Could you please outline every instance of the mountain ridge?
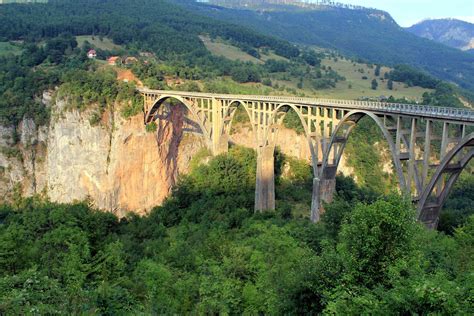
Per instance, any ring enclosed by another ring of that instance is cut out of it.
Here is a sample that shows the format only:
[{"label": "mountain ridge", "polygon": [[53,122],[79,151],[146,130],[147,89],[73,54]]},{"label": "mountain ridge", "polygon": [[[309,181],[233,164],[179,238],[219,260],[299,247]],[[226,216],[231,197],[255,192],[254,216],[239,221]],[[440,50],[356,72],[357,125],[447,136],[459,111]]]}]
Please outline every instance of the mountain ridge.
[{"label": "mountain ridge", "polygon": [[268,35],[273,35],[300,45],[321,47],[338,51],[347,56],[362,58],[371,62],[389,65],[406,64],[419,68],[441,79],[453,82],[463,88],[474,91],[474,54],[467,53],[417,36],[407,31],[396,23],[389,13],[375,14],[372,9],[360,10],[352,10],[339,7],[332,7],[324,10],[276,11],[263,11],[244,9],[233,9],[191,1],[176,1],[197,13],[221,20],[249,27]]},{"label": "mountain ridge", "polygon": [[427,19],[413,25],[406,30],[418,36],[432,40],[446,45],[466,51],[474,49],[474,24],[465,21],[450,18],[446,19]]}]

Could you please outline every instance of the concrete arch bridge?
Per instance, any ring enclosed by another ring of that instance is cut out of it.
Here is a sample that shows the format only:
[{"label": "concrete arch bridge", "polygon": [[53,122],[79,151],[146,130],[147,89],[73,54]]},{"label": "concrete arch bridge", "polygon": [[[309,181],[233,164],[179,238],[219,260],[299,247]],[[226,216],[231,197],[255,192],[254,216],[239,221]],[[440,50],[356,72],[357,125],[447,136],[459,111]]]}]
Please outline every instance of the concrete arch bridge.
[{"label": "concrete arch bridge", "polygon": [[401,192],[411,197],[417,206],[419,220],[432,229],[437,226],[439,214],[456,180],[474,155],[474,110],[415,105],[360,101],[270,96],[213,94],[205,93],[139,89],[144,98],[144,122],[148,124],[160,118],[160,113],[163,103],[170,100],[177,100],[187,108],[191,119],[196,122],[213,154],[218,154],[227,152],[233,118],[238,108],[243,107],[249,118],[257,146],[257,174],[255,198],[255,211],[275,210],[274,160],[274,152],[279,130],[287,113],[292,109],[296,112],[301,122],[310,149],[312,166],[314,172],[311,214],[311,220],[315,222],[319,220],[322,201],[331,202],[335,188],[335,177],[347,141],[352,131],[363,117],[371,118],[380,129],[388,145]]}]

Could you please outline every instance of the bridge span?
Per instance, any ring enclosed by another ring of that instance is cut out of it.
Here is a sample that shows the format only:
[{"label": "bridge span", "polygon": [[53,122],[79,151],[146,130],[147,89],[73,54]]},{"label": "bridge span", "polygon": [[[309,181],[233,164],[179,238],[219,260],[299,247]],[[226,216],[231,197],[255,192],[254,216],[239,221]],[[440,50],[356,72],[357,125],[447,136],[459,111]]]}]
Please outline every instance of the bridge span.
[{"label": "bridge span", "polygon": [[257,168],[255,200],[255,211],[275,210],[274,153],[279,130],[287,113],[291,110],[295,111],[301,121],[311,154],[311,162],[314,173],[311,213],[311,220],[315,222],[319,220],[323,202],[331,202],[334,194],[337,170],[348,139],[354,127],[365,117],[373,120],[381,131],[388,145],[400,191],[411,198],[417,206],[419,220],[431,228],[436,228],[440,212],[456,180],[474,155],[474,111],[466,109],[392,103],[274,96],[237,95],[139,89],[144,98],[144,123],[148,124],[158,119],[165,103],[171,100],[178,101],[186,107],[190,117],[198,126],[213,154],[219,154],[227,151],[233,119],[238,108],[242,107],[248,115],[257,147]]}]

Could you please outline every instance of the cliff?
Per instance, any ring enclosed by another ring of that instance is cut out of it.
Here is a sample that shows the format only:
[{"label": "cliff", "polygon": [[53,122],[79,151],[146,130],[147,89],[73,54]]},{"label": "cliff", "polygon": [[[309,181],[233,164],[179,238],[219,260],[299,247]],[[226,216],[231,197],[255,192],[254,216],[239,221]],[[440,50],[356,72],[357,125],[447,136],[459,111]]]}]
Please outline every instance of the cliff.
[{"label": "cliff", "polygon": [[[91,112],[69,109],[66,101],[52,101],[51,95],[44,93],[43,102],[51,107],[52,116],[49,126],[38,126],[30,119],[24,119],[17,130],[17,135],[12,127],[0,126],[0,194],[4,199],[11,200],[15,194],[21,193],[25,196],[40,194],[48,198],[52,201],[65,203],[88,199],[98,208],[123,216],[128,210],[143,214],[155,206],[161,204],[168,195],[178,176],[188,171],[190,161],[194,154],[206,145],[199,135],[185,132],[185,109],[177,106],[165,120],[159,121],[156,132],[146,132],[141,113],[129,119],[123,119],[119,111],[112,107],[104,113],[101,123],[93,127],[90,122]],[[278,145],[283,153],[309,161],[310,153],[304,137],[291,130],[284,129],[280,132]],[[232,142],[243,146],[254,147],[249,129],[240,125],[232,135]],[[340,170],[346,174],[354,174],[343,162]],[[19,140],[15,146],[13,138],[19,135]]]},{"label": "cliff", "polygon": [[[90,113],[64,109],[66,105],[64,101],[60,101],[51,106],[53,114],[49,127],[37,127],[32,120],[26,119],[19,125],[20,142],[13,148],[13,128],[0,127],[0,194],[8,199],[12,198],[16,187],[26,196],[37,194],[43,194],[53,201],[65,203],[89,198],[96,207],[113,212],[120,216],[132,210],[141,214],[161,203],[168,195],[177,178],[177,174],[186,172],[192,155],[203,146],[200,137],[190,134],[184,134],[182,129],[184,114],[183,109],[179,108],[173,112],[169,119],[159,124],[159,133],[146,132],[141,115],[123,120],[119,111],[108,110],[103,116],[102,121],[98,126],[92,126],[89,121]],[[44,102],[49,102],[49,96],[45,95]]]}]

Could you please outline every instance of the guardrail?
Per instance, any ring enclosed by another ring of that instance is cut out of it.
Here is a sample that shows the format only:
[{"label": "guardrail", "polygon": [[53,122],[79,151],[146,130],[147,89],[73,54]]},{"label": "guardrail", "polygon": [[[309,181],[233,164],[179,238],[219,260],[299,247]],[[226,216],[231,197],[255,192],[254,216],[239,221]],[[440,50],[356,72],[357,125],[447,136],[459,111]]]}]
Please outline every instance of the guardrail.
[{"label": "guardrail", "polygon": [[424,117],[457,120],[474,124],[474,111],[467,109],[432,106],[408,104],[381,102],[346,100],[295,97],[273,96],[243,95],[219,94],[195,92],[174,91],[160,90],[154,90],[143,88],[138,90],[142,93],[163,95],[184,97],[213,98],[228,100],[257,101],[264,101],[282,103],[289,103],[303,105],[309,105],[333,107],[351,109],[372,110],[378,112],[397,114],[412,115],[420,116]]}]

